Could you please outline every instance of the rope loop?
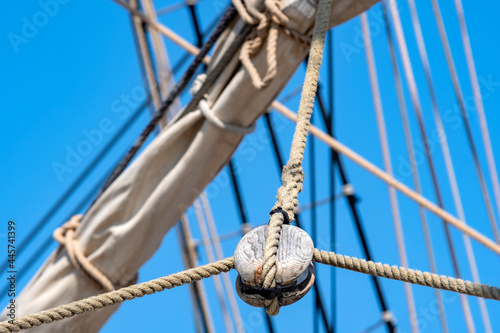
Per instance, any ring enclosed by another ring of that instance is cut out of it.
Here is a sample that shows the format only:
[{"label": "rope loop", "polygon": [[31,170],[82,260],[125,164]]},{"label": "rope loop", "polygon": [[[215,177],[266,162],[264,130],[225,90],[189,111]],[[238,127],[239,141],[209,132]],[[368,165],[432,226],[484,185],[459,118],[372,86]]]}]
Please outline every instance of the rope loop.
[{"label": "rope loop", "polygon": [[[249,35],[243,45],[240,52],[240,60],[250,76],[253,84],[259,90],[264,88],[275,78],[277,71],[277,63],[276,54],[279,31],[283,31],[288,36],[294,39],[306,48],[310,47],[311,37],[291,29],[286,26],[290,19],[279,9],[281,0],[264,0],[265,12],[260,12],[252,2],[243,4],[242,0],[232,0],[234,6],[244,21],[249,24],[256,26]],[[266,37],[267,41],[266,49],[267,53],[267,67],[266,72],[262,78],[257,69],[250,59],[260,51]]]},{"label": "rope loop", "polygon": [[116,290],[113,284],[106,275],[102,273],[99,269],[90,262],[83,252],[79,243],[75,235],[75,231],[79,225],[84,215],[74,215],[70,220],[54,231],[53,236],[54,238],[60,245],[65,247],[68,253],[71,262],[75,268],[80,269],[100,285],[104,290],[109,291]]}]

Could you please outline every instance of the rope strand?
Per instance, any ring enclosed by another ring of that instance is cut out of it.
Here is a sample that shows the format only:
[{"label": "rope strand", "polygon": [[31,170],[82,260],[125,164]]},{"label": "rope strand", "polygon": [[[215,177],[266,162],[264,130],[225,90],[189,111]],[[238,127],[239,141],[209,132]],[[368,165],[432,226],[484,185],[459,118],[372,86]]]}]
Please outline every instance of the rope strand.
[{"label": "rope strand", "polygon": [[[204,279],[223,272],[227,272],[234,268],[234,258],[230,257],[219,261],[163,277],[84,299],[33,314],[21,317],[15,320],[0,322],[0,333],[6,333],[17,332],[50,323],[98,309],[165,290]],[[379,263],[342,255],[330,252],[314,249],[313,260],[318,263],[362,273],[444,290],[451,291],[467,295],[486,298],[500,301],[500,291],[498,287],[481,284],[436,274]]]}]

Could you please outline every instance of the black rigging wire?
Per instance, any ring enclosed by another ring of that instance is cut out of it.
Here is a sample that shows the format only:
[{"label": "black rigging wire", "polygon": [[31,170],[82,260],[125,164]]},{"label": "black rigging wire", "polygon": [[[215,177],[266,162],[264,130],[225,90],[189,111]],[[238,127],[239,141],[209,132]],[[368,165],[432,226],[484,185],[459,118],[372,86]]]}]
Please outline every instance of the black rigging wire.
[{"label": "black rigging wire", "polygon": [[[269,113],[265,113],[264,116],[271,138],[272,143],[276,159],[278,170],[278,174],[281,174],[283,165],[283,160],[281,154],[275,134],[274,129]],[[334,332],[331,326],[329,325],[327,316],[323,301],[322,300],[319,284],[318,277],[316,277],[316,281],[313,285],[314,294],[316,299],[319,304],[319,308],[320,312],[325,328],[328,333],[332,333]],[[301,227],[300,218],[300,214],[295,214],[295,220],[298,227]]]},{"label": "black rigging wire", "polygon": [[[17,257],[19,258],[24,251],[47,223],[61,207],[71,195],[75,191],[106,155],[109,151],[123,135],[134,123],[146,108],[150,100],[151,96],[147,96],[149,97],[134,111],[132,115],[123,126],[122,126],[105,146],[78,177],[59,198],[37,224],[33,227],[29,233],[20,243],[17,248]],[[0,271],[5,271],[8,263],[4,262],[0,267]],[[43,244],[50,244],[52,238],[50,235]],[[40,251],[35,251],[32,257],[38,258]],[[34,261],[31,258],[29,262]]]},{"label": "black rigging wire", "polygon": [[[360,239],[365,258],[368,260],[373,260],[371,252],[369,248],[367,239],[365,235],[359,212],[356,205],[357,201],[355,194],[349,193],[346,197],[356,229]],[[318,92],[317,96],[318,106],[328,134],[333,137],[334,136],[332,124],[327,116],[323,100],[320,93],[321,89],[321,83],[318,81]],[[338,152],[332,149],[332,153],[333,162],[337,165],[342,183],[344,186],[350,184],[342,161],[339,156]],[[374,276],[370,276],[374,285],[380,306],[383,312],[388,311],[387,303],[382,291],[378,278]],[[389,320],[386,324],[388,331],[392,333],[396,331],[394,323]]]},{"label": "black rigging wire", "polygon": [[[332,28],[327,35],[328,59],[327,58],[328,67],[328,103],[330,112],[328,121],[331,125],[332,129],[332,133],[334,133],[334,113],[335,109],[334,100],[335,93],[334,78],[334,56],[333,52],[334,48],[333,46],[334,40],[334,31]],[[336,326],[337,313],[336,290],[336,270],[331,270],[331,282],[332,326],[335,330]],[[335,200],[332,200],[330,204],[330,229],[331,248],[332,252],[336,252],[336,238],[335,207]],[[329,191],[331,199],[335,197],[335,165],[333,161],[333,151],[330,149],[329,175],[330,174]]]}]

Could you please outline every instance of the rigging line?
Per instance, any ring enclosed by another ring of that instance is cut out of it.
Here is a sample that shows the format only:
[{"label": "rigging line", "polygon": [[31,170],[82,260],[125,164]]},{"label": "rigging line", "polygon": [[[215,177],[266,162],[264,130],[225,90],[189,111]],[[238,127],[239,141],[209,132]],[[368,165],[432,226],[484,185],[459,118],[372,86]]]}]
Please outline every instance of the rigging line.
[{"label": "rigging line", "polygon": [[[439,207],[443,208],[444,205],[439,185],[434,162],[429,146],[423,118],[422,109],[413,71],[404,36],[403,28],[401,22],[394,0],[389,0],[391,5],[390,10],[396,30],[396,35],[401,55],[403,58],[403,67],[410,90],[412,100],[416,115],[421,137],[424,142],[424,149],[431,176],[432,183]],[[449,226],[443,221],[447,243],[449,248],[454,271],[456,276],[460,278],[460,270]],[[474,324],[468,300],[465,296],[460,296],[460,300],[464,314],[467,327],[469,332],[475,332]],[[435,115],[436,114],[437,104],[435,96],[431,100],[431,104]],[[446,159],[446,150],[443,153]],[[466,222],[461,220],[464,224]]]},{"label": "rigging line", "polygon": [[[92,311],[163,291],[204,279],[219,274],[228,272],[234,268],[234,256],[219,261],[152,280],[125,287],[119,289],[83,299],[15,319],[11,322],[7,321],[0,322],[0,333],[8,333],[21,331]],[[438,275],[402,267],[392,266],[329,252],[313,249],[313,260],[318,263],[346,269],[365,274],[375,275],[386,278],[455,292],[468,295],[500,301],[500,288],[493,286],[476,284],[471,282],[442,275]]]},{"label": "rigging line", "polygon": [[[21,241],[17,249],[17,257],[21,256],[24,251],[29,245],[35,236],[39,234],[42,229],[71,195],[83,182],[86,178],[102,160],[110,150],[130,127],[131,127],[146,108],[151,98],[150,94],[145,101],[134,111],[132,115],[105,145],[105,146],[77,178],[72,183],[67,189],[30,231],[26,237]],[[0,267],[0,271],[6,271],[8,263],[5,260]],[[49,239],[52,239],[50,235]],[[34,253],[38,255],[35,251]]]},{"label": "rigging line", "polygon": [[[199,228],[201,233],[204,246],[209,262],[213,262],[216,260],[214,251],[211,244],[209,235],[205,219],[202,212],[202,206],[200,202],[200,198],[197,198],[193,204]],[[226,329],[230,333],[234,332],[233,323],[230,316],[227,308],[226,301],[224,295],[224,290],[220,276],[214,276],[214,283],[217,296],[221,309],[223,316]]]},{"label": "rigging line", "polygon": [[[190,52],[186,51],[184,54],[176,64],[174,64],[172,71],[175,73],[181,69],[181,68],[185,63],[192,55]],[[203,37],[204,37],[210,32],[214,29],[219,21],[219,17],[215,17],[206,30],[203,31],[202,36]]]},{"label": "rigging line", "polygon": [[464,50],[472,88],[474,96],[475,105],[478,112],[483,143],[485,148],[489,171],[497,207],[497,213],[500,214],[500,188],[497,170],[495,163],[485,112],[481,94],[479,86],[478,79],[467,27],[464,14],[462,2],[461,0],[454,0],[458,18]]},{"label": "rigging line", "polygon": [[[331,147],[352,159],[384,181],[387,182],[393,183],[396,188],[404,193],[412,199],[423,205],[429,210],[442,218],[449,223],[453,225],[463,232],[467,232],[472,237],[495,252],[500,253],[500,247],[497,247],[496,244],[475,230],[469,227],[463,226],[463,223],[450,214],[417,193],[413,191],[395,179],[387,176],[384,172],[371,163],[337,141],[330,136],[316,128],[315,128],[314,132],[322,138],[321,140],[328,143]],[[281,103],[275,100],[271,103],[271,107],[275,109],[294,122],[296,119],[293,112],[286,107]],[[195,46],[189,44],[188,51],[197,54],[198,50]],[[340,174],[341,178],[344,177],[342,171]],[[162,27],[158,24],[158,28]],[[355,200],[354,196],[351,200]],[[180,44],[183,47],[187,47]],[[117,1],[121,0],[113,0]]]},{"label": "rigging line", "polygon": [[[162,99],[166,99],[170,89],[174,86],[173,73],[170,68],[167,55],[163,41],[158,31],[154,29],[150,29],[149,33],[151,37],[152,51],[156,60],[156,78],[151,54],[146,37],[146,23],[143,23],[139,17],[131,15],[132,19],[136,22],[136,30],[137,38],[140,42],[143,67],[148,76],[148,80],[150,84],[150,89],[160,94]],[[195,323],[198,332],[214,332],[215,330],[209,309],[206,293],[202,282],[198,282],[189,287],[194,309]],[[197,266],[198,264],[188,221],[187,216],[183,216],[177,226],[177,233],[183,255],[184,265],[189,268]],[[157,18],[155,14],[154,6],[151,0],[142,0],[143,5],[146,15],[156,22]],[[168,112],[171,118],[181,107],[178,97]],[[151,110],[153,114],[161,108],[161,103],[160,98],[156,95],[155,105]],[[162,129],[166,126],[167,120],[165,114],[159,122],[159,128]],[[131,0],[131,4],[137,8],[136,0]]]},{"label": "rigging line", "polygon": [[[406,144],[411,168],[411,172],[415,189],[418,194],[422,193],[419,173],[415,159],[412,134],[410,129],[407,111],[404,98],[400,73],[397,62],[392,33],[389,22],[386,4],[383,0],[382,5],[384,21],[389,48],[392,68],[396,89],[397,98],[402,120]],[[431,236],[425,211],[423,206],[419,203],[418,207],[420,219],[423,231],[427,255],[432,273],[437,273],[437,267],[432,246]],[[441,292],[435,288],[435,293],[440,319],[441,326],[444,333],[448,333],[448,328],[444,306]]]},{"label": "rigging line", "polygon": [[[201,202],[204,212],[208,226],[210,234],[210,240],[213,244],[215,249],[216,259],[220,260],[224,259],[224,255],[213,214],[205,191],[200,196]],[[239,332],[244,332],[244,328],[240,312],[237,303],[232,284],[229,275],[223,275],[222,278],[226,291],[232,313],[233,317],[235,321],[236,330]]]},{"label": "rigging line", "polygon": [[[144,15],[143,13],[132,7],[127,3],[122,0],[112,0],[126,9],[130,12],[139,17],[146,23],[151,27],[157,30],[175,43],[189,52],[194,55],[198,55],[199,51],[196,47],[164,25],[156,21],[151,20],[148,16]],[[203,62],[207,63],[210,61],[209,57],[205,55],[202,60]]]},{"label": "rigging line", "polygon": [[[330,111],[328,120],[333,130],[334,124],[335,107],[334,104],[335,89],[334,82],[334,29],[330,29],[327,35],[328,59],[328,84],[329,88],[328,95],[328,102]],[[335,331],[337,318],[336,292],[336,277],[335,270],[332,270],[331,275],[331,285],[332,326]],[[335,223],[335,202],[330,202],[330,228],[331,250],[336,251],[335,242],[336,244]],[[329,186],[330,196],[333,197],[335,193],[335,172],[333,158],[330,158],[329,163],[329,167],[330,181]],[[330,152],[331,157],[333,156],[333,152],[331,149]],[[322,94],[318,89],[318,95]]]},{"label": "rigging line", "polygon": [[[311,136],[309,140],[309,160],[310,170],[309,174],[310,180],[309,179],[310,187],[310,201],[315,203],[316,199],[316,184],[315,161],[315,138]],[[316,244],[317,236],[317,212],[315,206],[310,210],[311,216],[311,237],[313,244]],[[314,294],[313,301],[313,332],[315,333],[319,332],[318,318],[315,315],[319,309],[319,305],[318,300]],[[313,119],[311,115],[311,123],[313,123]]]},{"label": "rigging line", "polygon": [[[333,149],[342,154],[374,175],[397,189],[402,193],[411,199],[420,204],[433,213],[462,232],[466,233],[480,243],[494,252],[500,254],[500,246],[473,228],[467,225],[449,213],[394,178],[389,176],[382,170],[361,156],[326,133],[316,127],[311,126],[310,133],[325,143]],[[297,118],[294,112],[289,109],[285,106],[275,102],[273,108],[291,121],[295,122]],[[356,200],[354,196],[348,196],[348,199]]]},{"label": "rigging line", "polygon": [[[278,170],[278,174],[281,174],[281,170],[283,166],[283,159],[279,148],[274,129],[269,113],[265,113],[264,115],[269,133],[271,137],[276,164]],[[320,313],[322,318],[325,329],[328,333],[334,333],[332,326],[328,324],[328,319],[324,305],[321,297],[321,293],[319,289],[319,278],[317,275],[316,281],[313,285],[314,294],[319,304]],[[300,215],[298,212],[295,216],[295,221],[298,227],[301,227],[300,219]]]},{"label": "rigging line", "polygon": [[441,41],[445,55],[449,72],[450,72],[452,83],[461,114],[463,120],[467,138],[471,151],[481,190],[488,214],[496,240],[499,242],[497,223],[494,212],[492,201],[488,192],[484,175],[480,164],[477,150],[472,133],[465,105],[463,94],[461,90],[456,69],[443,20],[439,6],[436,0],[432,0],[431,2]]},{"label": "rigging line", "polygon": [[[372,260],[372,254],[369,247],[367,238],[365,234],[360,214],[357,207],[357,198],[353,192],[346,193],[346,198],[362,248],[365,256],[368,260]],[[342,161],[337,151],[332,147],[331,151],[332,163],[337,165],[342,183],[344,188],[351,185],[350,183]],[[320,92],[322,86],[320,81],[318,84],[318,93],[316,97],[318,101],[318,105],[328,134],[332,137],[333,131],[333,122],[329,121]],[[376,277],[372,277],[372,281],[378,301],[382,313],[389,311],[388,306],[379,281]],[[392,321],[388,321],[386,325],[389,332],[396,332],[396,327]],[[317,129],[316,128],[310,133],[323,141],[316,133]],[[279,112],[284,112],[289,110],[280,106]]]},{"label": "rigging line", "polygon": [[[207,318],[212,318],[210,312],[204,286],[201,280],[188,285],[190,286],[190,293],[192,300],[196,328],[198,332],[214,332],[213,322]],[[176,229],[184,265],[188,269],[194,268],[199,265],[197,257],[197,252],[193,245],[188,219],[186,214],[183,214],[180,220],[176,225]]]},{"label": "rigging line", "polygon": [[[444,207],[442,196],[438,181],[434,163],[429,146],[422,113],[422,108],[411,63],[398,10],[396,6],[395,0],[389,0],[389,6],[391,15],[395,26],[396,34],[396,38],[403,61],[403,67],[407,82],[409,86],[412,101],[417,117],[417,121],[424,147],[426,158],[431,175],[432,183],[438,204],[440,208]],[[448,224],[443,221],[446,238],[449,249],[451,255],[452,263],[455,274],[459,279],[461,275],[456,254]],[[469,332],[474,332],[475,328],[468,301],[463,295],[460,298],[467,326]]]},{"label": "rigging line", "polygon": [[[234,167],[233,162],[231,158],[228,164],[229,172],[231,177],[231,181],[236,200],[238,206],[238,210],[241,224],[242,224],[242,230],[243,232],[247,229],[248,225],[248,221],[249,221],[247,216],[245,207],[243,203],[242,193]],[[267,325],[269,333],[274,333],[274,329],[271,318],[264,309],[262,309]]]},{"label": "rigging line", "polygon": [[[367,61],[373,100],[376,115],[379,138],[381,144],[384,164],[386,171],[389,175],[393,175],[386,127],[384,118],[380,93],[373,50],[370,33],[368,26],[368,20],[366,12],[361,14],[361,22],[365,47],[365,52]],[[400,261],[403,266],[408,267],[408,262],[404,237],[396,191],[393,186],[388,186],[389,196],[397,242]],[[419,328],[414,298],[411,287],[408,283],[404,283],[412,332],[419,332]]]},{"label": "rigging line", "polygon": [[161,107],[153,116],[150,121],[141,133],[121,162],[116,167],[104,184],[100,192],[97,196],[93,203],[95,203],[100,196],[123,171],[144,143],[156,126],[167,110],[177,98],[179,95],[189,83],[204,58],[214,44],[225,29],[234,18],[238,12],[232,6],[225,14],[217,27],[207,41],[202,47],[189,67],[170,93],[168,98],[164,102]]},{"label": "rigging line", "polygon": [[[155,71],[151,70],[153,82],[159,81],[158,87],[160,91],[162,100],[165,100],[168,96],[169,92],[174,86],[173,71],[171,70],[169,61],[164,42],[160,33],[155,29],[149,29],[149,25],[147,31],[151,37],[150,39],[152,46],[153,54],[155,58],[156,80],[154,78]],[[150,17],[153,21],[157,22],[157,18],[152,0],[141,0],[144,8],[145,14]],[[174,106],[167,111],[171,119],[174,115],[174,112],[180,110],[181,106],[178,99],[174,102]],[[165,115],[162,123],[164,127],[167,122],[167,117]],[[160,100],[158,105],[154,111],[158,110],[161,105]],[[144,32],[144,38],[145,36],[145,30]]]},{"label": "rigging line", "polygon": [[[440,144],[443,152],[448,178],[451,186],[453,198],[459,219],[466,223],[466,219],[459,190],[452,160],[448,144],[446,135],[439,110],[437,101],[436,92],[432,80],[431,69],[424,41],[419,18],[414,0],[408,0],[410,7],[410,11],[416,37],[421,60],[423,65],[427,84],[431,98],[433,112],[440,139]],[[470,238],[466,235],[462,235],[467,255],[469,265],[473,274],[475,282],[479,282],[479,276],[474,254]],[[491,332],[491,325],[484,300],[479,302],[484,325],[487,332]],[[495,235],[495,239],[499,244],[499,236],[496,228],[495,221],[490,219]]]}]

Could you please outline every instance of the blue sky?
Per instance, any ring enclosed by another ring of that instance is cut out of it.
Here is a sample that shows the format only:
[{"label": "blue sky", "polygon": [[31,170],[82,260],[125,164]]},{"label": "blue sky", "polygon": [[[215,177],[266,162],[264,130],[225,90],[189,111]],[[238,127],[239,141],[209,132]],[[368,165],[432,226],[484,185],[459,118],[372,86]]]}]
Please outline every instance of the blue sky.
[{"label": "blue sky", "polygon": [[[0,230],[0,243],[5,243],[6,221],[16,220],[18,242],[23,241],[31,229],[101,152],[144,100],[141,74],[129,17],[122,7],[111,1],[89,3],[76,0],[59,1],[57,6],[49,6],[50,1],[30,1],[8,3],[0,15],[2,94],[3,105],[0,126],[1,177],[0,216],[4,230]],[[358,17],[339,27],[334,32],[335,85],[322,92],[335,91],[335,131],[339,140],[379,166],[383,166]],[[431,7],[430,1],[417,1],[440,107],[449,141],[468,223],[489,237],[493,238],[453,92]],[[497,16],[499,5],[491,0],[479,7],[471,0],[463,0],[494,150],[500,166],[500,92],[500,41],[497,36],[500,26]],[[250,221],[254,225],[265,223],[280,183],[264,121],[259,119],[256,131],[244,140],[234,157]],[[129,147],[149,119],[148,111],[144,110],[98,165],[71,194],[18,258],[18,265],[23,274],[17,284],[21,289],[55,247],[55,241],[44,251],[37,250],[57,227],[75,211],[82,212],[96,186]],[[103,332],[146,330],[153,332],[184,329],[194,331],[188,288],[183,287],[124,303],[104,328]],[[344,158],[347,171],[360,201],[358,205],[375,260],[391,264],[399,264],[386,184]],[[372,34],[394,170],[398,179],[413,188],[411,177],[404,172],[407,155],[391,70],[386,35],[380,23],[380,4],[368,12],[375,25]],[[379,321],[380,315],[369,277],[337,269],[337,328],[339,332],[358,332]],[[227,170],[223,170],[207,189],[220,235],[239,229],[239,220]],[[398,195],[410,267],[429,271],[417,206],[404,196]],[[184,269],[175,233],[170,232],[155,256],[140,271],[139,280],[144,281]],[[436,130],[406,2],[400,1],[399,6],[423,106],[425,121],[429,134]],[[453,2],[440,1],[464,95],[469,99],[472,95]],[[283,310],[273,323],[278,330],[310,331],[312,326],[313,307],[311,293],[298,303]],[[336,204],[337,237],[335,245],[340,254],[363,257],[346,203],[340,199]],[[439,318],[430,311],[435,294],[429,288],[413,287],[422,332],[440,332]],[[384,280],[382,286],[403,333],[410,330],[402,283]],[[427,213],[440,274],[453,275],[441,220]],[[500,273],[498,257],[482,246],[473,242],[482,282],[498,285]],[[316,140],[317,199],[328,197],[328,149]],[[193,43],[195,38],[186,8],[160,17],[160,21]],[[447,210],[456,215],[439,143],[435,142],[434,156]],[[453,332],[466,331],[458,297],[445,292],[448,323]],[[328,208],[323,206],[318,211],[318,238],[315,246],[326,249],[331,245]],[[273,114],[282,153],[287,157],[294,126],[277,114]],[[259,331],[265,327],[261,313],[240,301],[240,309],[247,332]],[[203,31],[228,1],[203,1],[197,7]],[[469,115],[483,170],[487,171],[477,112],[471,107]],[[320,286],[330,314],[331,267],[317,267]],[[471,279],[460,232],[451,229],[464,278]],[[213,284],[209,279],[206,286],[216,326],[221,331],[224,327]],[[417,151],[424,149],[417,130],[415,115],[405,86],[406,100]],[[419,164],[425,197],[435,200],[426,163]],[[500,329],[500,303],[486,300],[494,330]],[[173,65],[183,57],[185,51],[166,40],[168,54]],[[281,95],[291,91],[302,84],[305,69],[301,66]],[[84,148],[85,156],[73,159],[70,167],[62,172],[55,167],[65,163],[69,152]],[[469,298],[478,333],[483,331],[477,299]],[[85,147],[79,147],[87,134],[97,129],[102,133],[102,138]],[[298,199],[301,204],[309,203],[310,185],[306,177],[304,191]],[[238,239],[223,242],[225,255],[231,255]],[[310,213],[303,213],[305,229],[310,232]],[[155,1],[157,9],[170,5],[174,1]],[[295,111],[298,104],[298,96],[286,104]],[[200,247],[200,261],[207,262],[205,251]],[[326,86],[327,69],[325,64],[321,78]],[[199,229],[193,224],[194,238],[200,239]],[[309,173],[312,167],[306,157],[305,172]],[[317,113],[313,122],[324,128]],[[27,261],[34,253],[37,259],[29,266]],[[347,55],[346,45],[358,52]],[[1,302],[7,304],[7,295],[0,295]],[[175,76],[180,77],[185,64]],[[190,94],[183,94],[184,103]]]}]

